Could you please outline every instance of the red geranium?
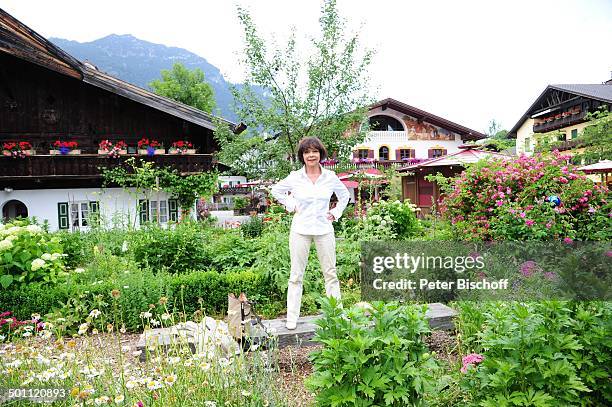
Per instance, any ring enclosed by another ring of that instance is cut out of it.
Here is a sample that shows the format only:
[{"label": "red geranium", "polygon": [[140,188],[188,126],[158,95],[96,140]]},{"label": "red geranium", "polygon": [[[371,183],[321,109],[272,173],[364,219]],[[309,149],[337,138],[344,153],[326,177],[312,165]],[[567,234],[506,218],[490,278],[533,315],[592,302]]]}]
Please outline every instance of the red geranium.
[{"label": "red geranium", "polygon": [[193,148],[193,144],[190,142],[186,140],[180,140],[172,143],[172,148],[174,148],[182,152],[186,152],[186,150],[191,149]]},{"label": "red geranium", "polygon": [[161,144],[156,140],[145,138],[144,137],[138,141],[138,148],[141,149],[146,149],[150,147],[152,148],[156,148],[161,147]]},{"label": "red geranium", "polygon": [[5,142],[7,143],[3,143],[3,149],[6,150],[13,152],[18,152],[27,150],[31,150],[32,148],[31,144],[28,142]]},{"label": "red geranium", "polygon": [[125,150],[127,146],[125,142],[123,141],[112,142],[106,139],[99,142],[99,149],[107,152],[109,157],[118,157],[121,150]]},{"label": "red geranium", "polygon": [[78,146],[78,142],[74,141],[64,141],[58,140],[53,143],[54,147],[58,149],[61,148],[76,149]]}]

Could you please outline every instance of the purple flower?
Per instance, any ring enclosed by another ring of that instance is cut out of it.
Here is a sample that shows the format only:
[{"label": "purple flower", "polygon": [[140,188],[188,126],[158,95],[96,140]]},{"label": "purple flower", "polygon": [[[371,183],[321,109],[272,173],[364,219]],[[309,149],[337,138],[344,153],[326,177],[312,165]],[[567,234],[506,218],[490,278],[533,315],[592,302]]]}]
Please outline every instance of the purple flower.
[{"label": "purple flower", "polygon": [[567,244],[568,244],[568,245],[573,243],[573,239],[572,239],[568,237],[567,237],[563,239],[563,242]]},{"label": "purple flower", "polygon": [[606,253],[607,258],[608,257],[612,257],[612,250],[608,250]]},{"label": "purple flower", "polygon": [[520,270],[521,274],[525,277],[531,277],[534,273],[537,267],[537,263],[531,260],[524,262],[521,266]]},{"label": "purple flower", "polygon": [[497,200],[496,203],[497,206],[502,206],[504,202],[503,200]]},{"label": "purple flower", "polygon": [[556,277],[556,273],[552,272],[545,272],[544,275],[545,278],[549,280],[554,280]]},{"label": "purple flower", "polygon": [[535,224],[535,221],[530,219],[526,219],[525,222],[526,226],[531,227]]}]

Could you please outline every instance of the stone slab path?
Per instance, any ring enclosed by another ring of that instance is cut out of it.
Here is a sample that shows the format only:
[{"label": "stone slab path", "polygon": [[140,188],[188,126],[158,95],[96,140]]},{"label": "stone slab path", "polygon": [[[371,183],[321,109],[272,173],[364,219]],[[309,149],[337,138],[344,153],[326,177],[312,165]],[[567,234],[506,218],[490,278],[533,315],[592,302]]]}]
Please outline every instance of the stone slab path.
[{"label": "stone slab path", "polygon": [[[317,326],[315,322],[321,315],[300,317],[295,330],[287,330],[285,326],[286,319],[263,320],[262,322],[266,328],[271,329],[278,337],[278,345],[280,349],[286,346],[299,344],[305,346],[316,344],[312,340]],[[453,317],[457,315],[457,311],[441,303],[430,303],[426,315],[432,330],[450,330],[454,328]]]},{"label": "stone slab path", "polygon": [[[178,336],[176,327],[154,329],[145,331],[140,337],[136,349],[142,351],[140,358],[144,361],[146,357],[146,346],[154,344],[165,350],[174,344],[182,343],[188,345],[191,350],[195,352],[203,336],[203,332],[198,332],[197,324],[189,321],[187,329],[181,328]],[[281,348],[292,345],[306,346],[316,344],[312,341],[317,327],[315,322],[321,315],[299,317],[296,330],[287,330],[285,326],[286,319],[282,318],[262,321],[263,325],[278,338],[278,347]],[[432,330],[450,330],[454,328],[453,319],[458,312],[441,303],[430,303],[426,315]],[[225,343],[225,349],[231,344]],[[224,342],[228,342],[224,336]]]}]

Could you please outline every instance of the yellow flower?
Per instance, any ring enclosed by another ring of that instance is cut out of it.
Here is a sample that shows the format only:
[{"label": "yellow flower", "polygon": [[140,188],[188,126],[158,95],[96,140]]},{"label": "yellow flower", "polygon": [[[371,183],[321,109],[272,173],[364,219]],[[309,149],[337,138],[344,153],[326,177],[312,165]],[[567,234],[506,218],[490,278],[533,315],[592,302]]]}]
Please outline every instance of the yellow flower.
[{"label": "yellow flower", "polygon": [[80,391],[78,387],[75,387],[71,389],[70,394],[73,397],[75,397],[79,395]]},{"label": "yellow flower", "polygon": [[164,383],[169,386],[171,386],[176,382],[177,378],[178,377],[174,374],[170,374],[164,378]]},{"label": "yellow flower", "polygon": [[162,305],[163,305],[167,304],[168,300],[168,298],[166,297],[161,297],[159,300],[159,304]]}]

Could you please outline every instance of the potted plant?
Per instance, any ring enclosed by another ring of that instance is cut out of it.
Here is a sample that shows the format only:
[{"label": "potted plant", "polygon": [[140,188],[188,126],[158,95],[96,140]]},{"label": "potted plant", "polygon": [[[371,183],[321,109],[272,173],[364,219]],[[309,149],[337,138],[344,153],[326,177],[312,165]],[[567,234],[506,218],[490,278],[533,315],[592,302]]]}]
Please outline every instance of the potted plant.
[{"label": "potted plant", "polygon": [[248,204],[248,200],[246,198],[242,197],[236,197],[234,200],[234,213],[235,215],[239,215],[243,213],[244,209],[246,208]]},{"label": "potted plant", "polygon": [[3,156],[9,156],[15,158],[23,158],[26,156],[35,155],[35,150],[33,150],[30,142],[7,142],[3,143]]},{"label": "potted plant", "polygon": [[72,155],[81,154],[81,150],[77,148],[79,144],[75,141],[66,141],[56,140],[53,144],[54,148],[49,151],[50,155],[68,155],[68,154]]},{"label": "potted plant", "polygon": [[180,140],[172,143],[172,144],[168,151],[169,154],[195,154],[195,150],[192,143],[186,140]]},{"label": "potted plant", "polygon": [[165,150],[161,144],[156,140],[145,138],[144,137],[138,141],[138,153],[141,155],[146,155],[151,156],[155,155],[164,154]]},{"label": "potted plant", "polygon": [[123,141],[112,142],[106,139],[100,142],[99,145],[98,154],[102,155],[106,155],[113,158],[117,157],[121,155],[127,155],[127,144]]}]

